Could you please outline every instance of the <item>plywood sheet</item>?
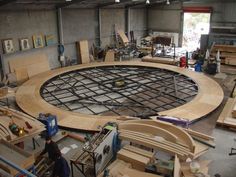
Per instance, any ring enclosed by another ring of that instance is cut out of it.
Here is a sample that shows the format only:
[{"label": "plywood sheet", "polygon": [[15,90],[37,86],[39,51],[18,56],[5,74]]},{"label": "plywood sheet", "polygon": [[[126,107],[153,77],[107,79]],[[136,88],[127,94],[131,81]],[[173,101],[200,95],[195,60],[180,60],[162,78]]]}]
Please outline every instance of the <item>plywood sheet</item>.
[{"label": "plywood sheet", "polygon": [[39,63],[48,63],[47,68],[50,68],[49,65],[47,56],[44,54],[33,54],[28,56],[16,58],[9,60],[9,66],[10,72],[14,72],[16,70],[14,69],[21,68],[26,68],[31,65],[37,65]]},{"label": "plywood sheet", "polygon": [[113,50],[109,50],[106,52],[105,61],[106,62],[114,62],[115,60],[115,52]]},{"label": "plywood sheet", "polygon": [[21,84],[28,80],[29,78],[27,70],[27,68],[15,68],[15,71],[14,69],[16,78],[18,84]]},{"label": "plywood sheet", "polygon": [[83,64],[90,63],[89,53],[89,49],[88,42],[87,40],[81,40],[83,41],[76,42],[77,52],[78,64]]},{"label": "plywood sheet", "polygon": [[124,32],[125,31],[119,29],[118,28],[117,33],[120,37],[122,42],[123,42],[124,45],[128,43],[129,43],[129,39],[128,38]]},{"label": "plywood sheet", "polygon": [[9,60],[9,69],[11,73],[15,73],[17,82],[20,84],[24,82],[33,76],[43,72],[51,70],[50,69],[50,68],[47,56],[44,54],[33,54],[25,57],[21,57],[12,59]]}]

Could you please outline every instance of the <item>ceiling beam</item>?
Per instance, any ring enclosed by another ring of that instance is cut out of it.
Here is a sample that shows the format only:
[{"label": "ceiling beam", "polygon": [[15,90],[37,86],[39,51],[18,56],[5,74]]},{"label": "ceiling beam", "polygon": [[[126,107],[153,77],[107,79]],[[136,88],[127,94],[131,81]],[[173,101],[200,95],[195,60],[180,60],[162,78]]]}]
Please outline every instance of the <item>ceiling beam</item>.
[{"label": "ceiling beam", "polygon": [[141,5],[146,5],[145,1],[141,2],[135,3],[127,5],[126,4],[126,8],[130,8]]},{"label": "ceiling beam", "polygon": [[1,0],[0,2],[0,6],[3,6],[14,2],[18,0]]},{"label": "ceiling beam", "polygon": [[114,0],[114,2],[110,2],[106,3],[100,4],[96,7],[101,8],[102,8],[113,5],[117,4],[117,5],[125,3],[130,1],[131,2],[133,1],[129,0],[120,0],[120,2],[115,2],[116,1]]},{"label": "ceiling beam", "polygon": [[86,2],[86,0],[71,0],[73,1],[69,1],[62,4],[56,6],[56,8],[64,8],[70,6],[70,5],[79,3]]}]

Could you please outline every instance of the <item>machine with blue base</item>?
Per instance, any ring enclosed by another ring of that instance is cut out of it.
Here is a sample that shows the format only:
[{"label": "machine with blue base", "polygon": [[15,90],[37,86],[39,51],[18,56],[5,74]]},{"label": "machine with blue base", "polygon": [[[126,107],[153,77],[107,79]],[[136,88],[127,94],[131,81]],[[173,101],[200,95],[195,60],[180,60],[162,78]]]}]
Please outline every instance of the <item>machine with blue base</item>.
[{"label": "machine with blue base", "polygon": [[50,114],[46,114],[40,113],[39,116],[38,120],[44,124],[46,129],[44,137],[45,136],[50,136],[50,137],[56,134],[58,131],[57,117],[54,115]]}]

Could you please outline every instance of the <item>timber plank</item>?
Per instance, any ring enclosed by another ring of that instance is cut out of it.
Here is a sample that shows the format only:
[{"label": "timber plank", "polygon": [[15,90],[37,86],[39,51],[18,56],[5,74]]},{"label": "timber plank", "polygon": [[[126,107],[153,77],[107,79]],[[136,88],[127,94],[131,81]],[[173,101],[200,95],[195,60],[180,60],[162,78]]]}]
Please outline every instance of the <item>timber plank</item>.
[{"label": "timber plank", "polygon": [[134,152],[129,151],[125,149],[120,149],[122,150],[118,151],[117,156],[118,159],[122,160],[131,164],[133,168],[138,170],[143,171],[145,170],[145,168],[150,161],[150,158],[148,158],[142,155],[138,154]]},{"label": "timber plank", "polygon": [[142,62],[148,62],[157,63],[168,64],[173,65],[177,65],[178,61],[174,60],[175,59],[170,58],[156,57],[146,56],[142,58]]},{"label": "timber plank", "polygon": [[153,158],[154,154],[154,152],[149,151],[142,149],[139,148],[134,146],[128,145],[126,145],[122,148],[132,152],[134,152],[140,155],[144,155],[143,156],[148,158],[151,159]]}]

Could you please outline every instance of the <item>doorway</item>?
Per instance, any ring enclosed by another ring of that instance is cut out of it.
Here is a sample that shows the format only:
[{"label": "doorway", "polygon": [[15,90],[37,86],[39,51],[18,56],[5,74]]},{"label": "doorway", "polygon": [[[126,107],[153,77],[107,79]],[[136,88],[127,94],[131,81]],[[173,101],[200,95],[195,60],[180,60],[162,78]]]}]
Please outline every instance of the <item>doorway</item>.
[{"label": "doorway", "polygon": [[202,34],[209,34],[210,25],[210,21],[211,13],[199,13],[193,12],[195,13],[188,12],[184,12],[183,34],[182,46],[188,51],[190,52],[195,50],[198,48],[200,48],[200,39]]}]

